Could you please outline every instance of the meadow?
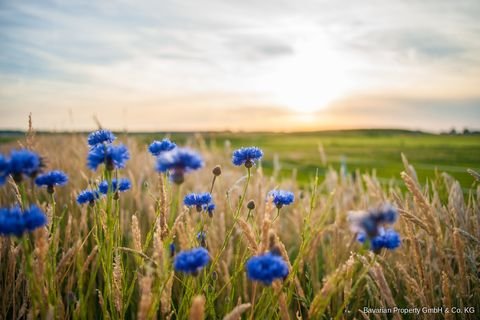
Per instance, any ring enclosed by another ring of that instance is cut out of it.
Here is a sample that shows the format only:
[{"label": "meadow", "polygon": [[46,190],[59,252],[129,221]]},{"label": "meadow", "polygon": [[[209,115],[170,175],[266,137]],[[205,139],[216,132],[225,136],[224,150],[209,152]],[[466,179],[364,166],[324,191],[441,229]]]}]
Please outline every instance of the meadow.
[{"label": "meadow", "polygon": [[[8,158],[11,150],[25,148],[39,154],[45,164],[43,171],[61,170],[68,175],[68,184],[50,190],[34,185],[32,178],[11,174],[0,188],[1,208],[17,205],[24,210],[35,203],[48,217],[45,225],[20,235],[0,235],[0,293],[0,319],[281,319],[434,319],[477,319],[480,311],[480,199],[479,170],[480,142],[477,136],[442,136],[408,132],[368,131],[292,134],[242,133],[168,134],[118,134],[112,145],[126,144],[130,157],[108,163],[106,156],[87,163],[87,155],[96,152],[83,134],[33,134],[3,138],[0,153]],[[401,240],[398,246],[375,247],[376,235],[367,234],[367,240],[361,241],[351,217],[368,217],[365,212],[381,212],[387,206],[399,216],[378,228],[391,227]],[[158,166],[169,157],[149,154],[148,147],[152,141],[165,138],[197,152],[203,163],[178,177],[177,167]],[[264,155],[253,166],[232,164],[232,155],[239,147],[259,146]],[[252,257],[265,257],[286,269],[266,280],[255,273]],[[189,205],[185,198],[189,193],[211,193],[208,203]],[[277,204],[271,189],[294,193],[294,201]],[[122,177],[130,179],[130,188],[121,193],[112,181]],[[184,257],[193,247],[208,253],[199,260]],[[93,190],[93,196],[80,205],[79,196],[84,189]],[[104,197],[95,192],[105,180],[107,188]],[[197,265],[190,269],[179,262]],[[205,205],[216,204],[212,212]],[[102,142],[100,150],[111,143]]]},{"label": "meadow", "polygon": [[[346,171],[353,172],[358,169],[362,173],[375,171],[378,179],[385,183],[392,182],[399,186],[403,185],[400,176],[403,166],[401,159],[401,152],[414,164],[419,180],[425,183],[428,178],[432,179],[437,173],[446,172],[458,180],[467,191],[472,184],[471,176],[467,173],[466,168],[479,169],[480,147],[480,135],[476,134],[468,135],[440,135],[402,130],[354,130],[296,133],[216,133],[202,134],[202,138],[211,149],[216,150],[224,148],[226,142],[232,149],[248,145],[257,145],[267,152],[262,164],[268,174],[272,173],[275,160],[278,171],[281,177],[292,178],[292,170],[297,171],[295,177],[300,184],[307,184],[315,175],[317,168],[320,176],[324,176],[330,167],[339,171],[343,166]],[[192,134],[182,134],[178,133],[169,135],[176,140],[185,141]],[[139,139],[146,144],[156,136],[140,133]]]}]

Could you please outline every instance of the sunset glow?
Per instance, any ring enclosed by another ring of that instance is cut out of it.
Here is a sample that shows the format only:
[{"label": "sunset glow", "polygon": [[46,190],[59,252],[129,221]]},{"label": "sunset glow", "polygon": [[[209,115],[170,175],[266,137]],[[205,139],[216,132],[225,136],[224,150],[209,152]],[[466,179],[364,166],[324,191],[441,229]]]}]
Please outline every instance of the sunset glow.
[{"label": "sunset glow", "polygon": [[60,4],[54,1],[40,4],[35,1],[0,3],[0,129],[24,129],[28,115],[31,111],[37,128],[48,130],[86,130],[96,127],[95,118],[109,128],[146,131],[207,130],[269,130],[282,131],[377,127],[390,127],[438,131],[453,128],[479,128],[480,110],[480,31],[477,20],[480,10],[479,1],[369,2],[346,1],[342,4],[304,0],[296,2],[254,1],[229,2],[210,0],[204,2],[161,1],[125,2],[118,6],[97,2]]}]

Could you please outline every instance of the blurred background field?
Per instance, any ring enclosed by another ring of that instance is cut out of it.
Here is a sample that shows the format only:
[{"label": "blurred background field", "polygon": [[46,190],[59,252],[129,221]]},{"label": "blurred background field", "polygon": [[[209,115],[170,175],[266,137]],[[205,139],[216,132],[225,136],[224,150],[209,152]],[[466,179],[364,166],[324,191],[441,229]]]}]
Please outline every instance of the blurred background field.
[{"label": "blurred background field", "polygon": [[[442,135],[402,130],[372,130],[354,130],[296,133],[246,133],[216,132],[196,134],[214,151],[229,145],[232,149],[247,145],[257,145],[267,152],[262,164],[267,174],[271,174],[275,165],[278,170],[279,178],[291,178],[293,173],[301,186],[307,184],[314,176],[317,169],[320,177],[325,175],[326,170],[330,167],[352,173],[358,169],[361,173],[375,173],[380,181],[385,184],[392,183],[398,186],[402,185],[399,174],[403,168],[401,152],[414,164],[420,181],[424,182],[435,177],[437,172],[446,172],[459,181],[464,191],[471,187],[472,179],[466,170],[470,168],[478,171],[480,167],[480,134],[464,135]],[[166,133],[124,133],[138,139],[140,143],[145,145]],[[0,142],[10,142],[24,137],[22,132],[0,134]],[[173,133],[168,136],[182,144],[196,135],[192,133]]]}]

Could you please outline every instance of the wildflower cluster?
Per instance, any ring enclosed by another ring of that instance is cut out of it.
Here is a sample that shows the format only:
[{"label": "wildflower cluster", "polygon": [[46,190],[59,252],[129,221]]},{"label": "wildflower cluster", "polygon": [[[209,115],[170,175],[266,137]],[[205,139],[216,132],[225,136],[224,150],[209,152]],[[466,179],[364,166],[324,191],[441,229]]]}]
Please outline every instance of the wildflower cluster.
[{"label": "wildflower cluster", "polygon": [[269,192],[268,196],[272,198],[272,202],[275,204],[278,209],[282,208],[285,205],[289,205],[293,203],[294,199],[295,198],[293,193],[289,191],[281,190],[273,190]]},{"label": "wildflower cluster", "polygon": [[193,193],[187,194],[184,198],[184,204],[189,207],[195,207],[198,212],[205,211],[209,211],[207,212],[212,213],[215,208],[215,206],[212,201],[212,196],[210,193],[206,192],[207,193]]},{"label": "wildflower cluster", "polygon": [[203,247],[199,247],[188,251],[183,251],[178,254],[175,258],[174,262],[174,266],[175,270],[189,274],[196,275],[201,269],[207,265],[210,260],[210,256],[207,250]]},{"label": "wildflower cluster", "polygon": [[24,233],[33,231],[38,228],[44,226],[47,222],[47,218],[45,214],[39,207],[32,205],[32,206],[22,211],[22,209],[18,206],[11,208],[0,208],[0,235],[9,236],[13,235],[19,237]]},{"label": "wildflower cluster", "polygon": [[176,148],[176,144],[165,138],[161,141],[154,141],[149,145],[148,149],[151,154],[155,156],[159,156],[161,153],[165,152],[170,151]]},{"label": "wildflower cluster", "polygon": [[[87,165],[90,169],[95,171],[99,165],[104,164],[107,172],[125,167],[126,161],[130,159],[130,155],[126,146],[122,144],[116,145],[111,144],[117,139],[111,131],[101,129],[91,133],[88,137],[87,141],[90,148],[87,158]],[[88,204],[93,207],[96,201],[100,199],[102,195],[106,195],[110,192],[114,194],[114,198],[118,200],[119,192],[125,192],[131,188],[131,184],[129,180],[125,178],[112,179],[104,180],[99,183],[98,188],[86,189],[79,193],[76,200],[79,205]]]},{"label": "wildflower cluster", "polygon": [[[231,202],[227,191],[227,200],[221,207],[225,216],[220,237],[215,234],[219,229],[214,220],[206,219],[204,213],[212,217],[216,208],[214,201],[214,189],[225,191],[222,181],[214,188],[215,179],[223,174],[219,164],[212,169],[213,179],[209,192],[183,194],[183,188],[166,186],[163,179],[168,175],[173,183],[182,184],[186,174],[205,166],[201,155],[190,149],[179,147],[168,139],[152,142],[147,149],[156,159],[156,169],[160,174],[161,191],[158,198],[155,219],[150,219],[150,226],[146,223],[140,224],[137,217],[149,209],[139,208],[131,220],[131,237],[124,237],[125,216],[129,211],[123,209],[117,201],[120,194],[131,189],[133,185],[129,179],[120,177],[117,169],[124,168],[130,155],[126,146],[122,144],[113,145],[117,137],[109,130],[99,130],[90,134],[87,140],[89,148],[87,159],[88,167],[94,171],[103,165],[105,170],[97,177],[92,177],[88,188],[78,193],[76,199],[78,205],[87,205],[91,220],[81,220],[85,231],[79,234],[85,236],[85,247],[95,251],[90,266],[79,268],[93,270],[95,276],[87,286],[82,276],[78,277],[85,289],[80,299],[92,292],[89,288],[96,289],[103,303],[101,312],[113,319],[127,317],[122,309],[130,310],[130,305],[121,305],[122,301],[129,301],[131,292],[125,292],[122,287],[137,291],[137,275],[144,273],[139,292],[159,297],[165,289],[171,293],[186,292],[181,298],[190,301],[189,295],[198,289],[207,294],[218,287],[214,282],[222,270],[235,272],[231,288],[236,288],[238,279],[253,281],[252,308],[251,318],[269,317],[267,313],[255,314],[254,305],[257,300],[261,306],[272,304],[272,295],[276,290],[266,290],[256,299],[257,282],[270,287],[274,281],[281,281],[287,278],[292,267],[285,254],[286,249],[277,237],[276,228],[284,226],[273,224],[282,208],[295,204],[295,194],[287,190],[273,189],[267,193],[268,210],[276,205],[277,216],[272,221],[268,211],[263,224],[260,228],[249,219],[253,209],[264,210],[253,200],[245,202],[247,196],[258,197],[255,191],[264,190],[261,184],[252,192],[249,182],[255,173],[251,168],[263,158],[263,151],[256,147],[246,147],[233,151],[232,162],[235,166],[244,166],[248,176],[240,178],[238,183],[243,183],[243,192]],[[29,150],[13,150],[8,158],[0,154],[0,186],[10,175],[20,187],[19,205],[0,209],[0,236],[19,236],[47,225],[47,215],[36,205],[29,206],[23,203],[32,198],[37,203],[44,198],[34,199],[34,190],[28,194],[24,184],[18,184],[26,177],[32,178],[37,186],[46,188],[51,195],[52,206],[51,241],[48,258],[52,268],[45,272],[48,276],[55,275],[59,255],[58,229],[65,225],[55,212],[55,201],[54,188],[65,185],[70,179],[64,172],[57,170],[42,173],[43,161],[39,155]],[[374,251],[397,248],[402,243],[399,234],[389,226],[394,224],[398,217],[397,209],[387,204],[378,208],[363,212],[350,213],[349,219],[358,241],[367,245]],[[202,272],[203,277],[183,279],[175,275],[168,286],[158,275],[165,270],[169,275],[174,271],[190,276],[195,276]],[[294,254],[302,258],[308,255],[313,245],[307,237]],[[229,248],[230,244],[238,240],[236,230],[243,231],[248,241],[249,246]],[[184,205],[200,213],[186,216],[187,212],[178,215],[178,205],[182,195]],[[188,314],[187,305],[180,302],[175,315]],[[226,253],[233,256],[230,252],[241,254],[230,262],[225,262]],[[194,248],[176,252],[175,241],[184,249],[191,244]],[[297,278],[302,269],[290,277],[299,286],[303,285]],[[59,292],[59,287],[49,288],[50,283],[41,285],[52,292]],[[40,300],[43,295],[35,294],[32,299],[32,305]],[[34,249],[25,257],[34,258],[35,246],[24,246]],[[152,302],[152,306],[164,303],[162,297]],[[282,295],[289,288],[289,283],[277,293]],[[90,314],[87,309],[79,318],[89,318]],[[29,281],[34,285],[34,273],[30,272]],[[307,228],[316,220],[304,220]],[[146,237],[142,237],[141,230],[149,229]],[[149,273],[152,267],[158,268],[158,273]],[[250,250],[256,253],[245,261]],[[133,249],[128,247],[129,240],[134,244]],[[147,202],[147,208],[153,207],[152,202]],[[155,310],[151,307],[147,312],[153,314]],[[178,290],[177,285],[184,285],[184,289]],[[291,303],[287,294],[284,302]],[[177,297],[172,302],[176,309]],[[29,241],[36,237],[23,237]],[[130,270],[137,270],[133,277]],[[210,245],[215,256],[209,252]],[[238,276],[238,271],[244,271],[242,275]],[[92,315],[99,310],[93,308]],[[27,289],[32,292],[33,285]],[[258,238],[262,242],[257,246]]]},{"label": "wildflower cluster", "polygon": [[[64,173],[59,171],[53,171],[43,175],[37,176],[42,170],[44,166],[42,158],[35,152],[25,149],[19,150],[11,150],[9,159],[0,154],[0,185],[4,184],[8,176],[11,175],[13,179],[17,184],[22,182],[24,177],[35,179],[35,183],[40,186],[46,185],[53,192],[53,185],[64,185],[68,179]],[[14,235],[20,237],[23,233],[32,231],[47,224],[47,218],[44,212],[38,206],[34,205],[28,207],[22,200],[23,210],[17,205],[10,208],[0,208],[0,235],[9,236]],[[23,189],[21,193],[22,198],[25,199]]]},{"label": "wildflower cluster", "polygon": [[7,177],[10,175],[13,177],[14,181],[18,183],[22,182],[24,176],[31,178],[34,178],[40,173],[44,166],[42,159],[38,154],[32,151],[25,149],[19,150],[12,150],[10,154],[10,158],[8,159],[4,156],[0,154],[0,185],[4,184]]},{"label": "wildflower cluster", "polygon": [[89,146],[94,147],[98,145],[107,144],[111,144],[116,138],[114,134],[110,131],[101,129],[94,132],[93,132],[88,136],[87,141]]},{"label": "wildflower cluster", "polygon": [[54,187],[57,186],[64,186],[68,181],[68,176],[63,172],[58,170],[54,170],[46,173],[39,176],[35,179],[35,184],[38,186],[43,187],[47,187],[47,191],[50,193],[54,193]]},{"label": "wildflower cluster", "polygon": [[109,189],[108,181],[105,180],[100,183],[98,187],[100,193],[105,194],[105,195],[110,191],[114,193],[128,191],[131,187],[131,183],[129,179],[125,178],[115,179],[114,177],[111,182],[110,188]]},{"label": "wildflower cluster", "polygon": [[[372,251],[378,251],[383,248],[389,249],[391,250],[395,249],[400,246],[401,242],[400,236],[395,230],[391,229],[384,229],[382,226],[379,230],[379,234],[375,236],[370,239],[370,246]],[[359,233],[357,236],[357,240],[362,243],[365,243],[367,236],[365,233]]]},{"label": "wildflower cluster", "polygon": [[84,204],[88,203],[91,206],[93,206],[96,200],[98,200],[100,197],[100,193],[96,190],[87,190],[89,189],[81,191],[77,197],[77,203],[80,204]]},{"label": "wildflower cluster", "polygon": [[124,168],[126,164],[126,161],[130,158],[128,150],[125,145],[120,145],[116,146],[112,145],[96,145],[90,149],[87,159],[87,166],[92,170],[96,170],[100,164],[104,163],[107,170],[111,171],[118,168]]},{"label": "wildflower cluster", "polygon": [[110,131],[104,130],[99,130],[89,134],[88,141],[90,148],[87,158],[87,166],[93,171],[97,170],[98,166],[103,163],[105,164],[105,168],[109,171],[120,168],[124,168],[128,159],[129,161],[130,155],[126,146],[122,144],[118,145],[114,145],[111,143],[115,140],[115,136]]},{"label": "wildflower cluster", "polygon": [[398,217],[397,211],[391,204],[384,204],[381,207],[367,211],[355,212],[350,212],[349,219],[352,230],[357,233],[357,240],[362,243],[364,243],[369,240],[371,250],[376,252],[384,248],[392,250],[400,246],[401,242],[399,234],[394,230],[390,228],[385,228],[385,226],[394,224]]},{"label": "wildflower cluster", "polygon": [[261,282],[267,285],[271,285],[272,282],[277,279],[285,279],[289,274],[288,267],[286,263],[281,256],[271,253],[273,252],[268,252],[262,255],[252,257],[247,261],[246,266],[247,273],[248,277],[252,280]]},{"label": "wildflower cluster", "polygon": [[204,163],[202,158],[199,154],[194,151],[187,148],[175,148],[175,149],[161,153],[157,158],[157,163],[156,167],[157,171],[162,172],[169,172],[171,181],[177,184],[183,183],[185,174],[203,167]]},{"label": "wildflower cluster", "polygon": [[243,165],[247,168],[250,168],[256,163],[254,162],[260,160],[263,156],[263,151],[257,147],[244,147],[234,151],[232,158],[232,162],[235,166],[239,166]]}]

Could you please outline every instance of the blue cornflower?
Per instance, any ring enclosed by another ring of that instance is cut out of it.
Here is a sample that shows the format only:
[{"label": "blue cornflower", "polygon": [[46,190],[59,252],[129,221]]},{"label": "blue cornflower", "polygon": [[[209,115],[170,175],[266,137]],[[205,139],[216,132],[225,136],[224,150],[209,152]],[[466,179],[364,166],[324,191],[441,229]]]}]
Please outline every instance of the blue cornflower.
[{"label": "blue cornflower", "polygon": [[203,210],[207,212],[210,217],[212,217],[215,209],[216,207],[214,203],[212,202],[211,202],[208,204],[203,206]]},{"label": "blue cornflower", "polygon": [[377,218],[375,219],[381,223],[389,224],[392,224],[396,222],[398,218],[398,214],[397,209],[390,204],[387,203],[380,207],[379,209],[372,211],[372,215],[373,215]]},{"label": "blue cornflower", "polygon": [[176,255],[174,262],[174,270],[195,275],[204,267],[209,263],[210,257],[209,253],[206,249],[202,247],[198,247],[188,251],[183,251]]},{"label": "blue cornflower", "polygon": [[[121,178],[119,179],[112,179],[111,185],[110,188],[113,192],[124,192],[130,189],[131,188],[131,184],[129,179],[125,178]],[[103,194],[107,194],[108,192],[108,181],[105,180],[100,183],[98,187],[100,192]]]},{"label": "blue cornflower", "polygon": [[47,218],[44,212],[38,207],[34,205],[31,206],[31,207],[24,211],[23,215],[23,219],[25,223],[26,232],[27,231],[32,231],[47,224]]},{"label": "blue cornflower", "polygon": [[15,235],[16,236],[21,236],[25,228],[25,223],[22,217],[22,213],[21,208],[17,206],[12,208],[0,208],[0,235],[7,236]]},{"label": "blue cornflower", "polygon": [[4,184],[6,180],[6,179],[10,173],[10,162],[2,155],[0,155],[0,186]]},{"label": "blue cornflower", "polygon": [[206,247],[206,241],[207,235],[205,231],[202,231],[198,232],[196,237],[197,239],[197,240],[202,247]]},{"label": "blue cornflower", "polygon": [[392,229],[386,229],[384,236],[383,234],[384,243],[384,247],[391,250],[395,249],[399,247],[401,243],[401,239],[399,233]]},{"label": "blue cornflower", "polygon": [[165,172],[170,171],[170,177],[172,181],[178,184],[183,183],[184,179],[184,174],[194,170],[200,169],[204,164],[202,159],[200,155],[194,151],[186,148],[176,148],[174,149],[160,154],[157,159],[157,164],[156,169],[160,172]]},{"label": "blue cornflower", "polygon": [[184,198],[184,203],[186,206],[191,207],[195,206],[198,212],[202,211],[203,207],[208,205],[212,200],[212,197],[210,193],[206,192],[207,193],[197,193],[199,194],[193,193],[187,194]]},{"label": "blue cornflower", "polygon": [[176,148],[176,144],[172,142],[168,139],[164,139],[161,141],[156,141],[156,140],[151,143],[148,148],[149,151],[152,155],[157,156],[164,152],[174,150],[172,149]]},{"label": "blue cornflower", "polygon": [[68,180],[68,176],[63,172],[58,170],[54,170],[46,173],[39,176],[35,179],[35,184],[38,186],[46,186],[49,193],[53,193],[54,191],[54,186],[62,186],[66,184]]},{"label": "blue cornflower", "polygon": [[170,242],[169,249],[170,253],[170,257],[174,257],[175,255],[176,250],[175,245],[173,242],[171,244]]},{"label": "blue cornflower", "polygon": [[238,149],[233,152],[232,161],[232,163],[236,166],[245,165],[245,167],[250,168],[254,165],[256,161],[260,160],[263,156],[263,151],[257,147],[244,147],[239,149]]},{"label": "blue cornflower", "polygon": [[81,191],[77,198],[77,203],[83,205],[81,204],[89,203],[92,207],[94,204],[94,202],[100,198],[100,193],[96,190],[87,190],[89,189]]},{"label": "blue cornflower", "polygon": [[87,162],[88,167],[93,170],[96,170],[101,163],[105,163],[107,170],[112,170],[116,168],[124,168],[127,161],[130,157],[127,147],[122,144],[117,146],[109,145],[99,145],[92,147],[88,155]]},{"label": "blue cornflower", "polygon": [[272,201],[276,206],[279,209],[283,207],[285,205],[290,205],[294,200],[294,194],[291,192],[283,190],[273,190],[268,193],[268,197],[272,197]]},{"label": "blue cornflower", "polygon": [[30,232],[40,227],[44,226],[47,222],[47,218],[45,214],[41,209],[34,205],[22,212],[22,210],[18,206],[11,208],[4,208],[0,209],[0,235],[4,235],[9,236],[11,235],[20,236],[25,232],[29,231]]},{"label": "blue cornflower", "polygon": [[[391,250],[395,249],[399,247],[401,243],[401,239],[399,234],[395,230],[391,229],[384,230],[384,228],[380,226],[379,230],[379,234],[375,236],[370,238],[370,250],[377,252],[384,248]],[[367,233],[362,232],[357,235],[357,240],[364,244],[368,237]]]},{"label": "blue cornflower", "polygon": [[394,224],[398,218],[398,214],[396,208],[389,204],[387,204],[375,209],[371,209],[368,211],[350,212],[349,216],[349,220],[353,231],[359,233],[366,233],[369,237],[373,237],[379,234],[380,228],[384,225]]},{"label": "blue cornflower", "polygon": [[272,282],[276,279],[285,279],[288,275],[289,272],[287,263],[283,259],[281,256],[275,255],[270,252],[262,255],[252,257],[247,261],[246,266],[247,274],[250,279],[254,281],[259,281],[267,285],[271,285]]},{"label": "blue cornflower", "polygon": [[38,154],[34,152],[25,149],[19,150],[13,150],[10,155],[10,164],[9,169],[11,174],[16,182],[20,182],[22,180],[22,176],[26,175],[30,177],[34,177],[40,171],[43,166],[42,160]]},{"label": "blue cornflower", "polygon": [[112,132],[108,130],[101,129],[96,131],[89,134],[88,139],[88,144],[92,147],[102,144],[107,143],[112,143],[116,138],[114,134]]}]

